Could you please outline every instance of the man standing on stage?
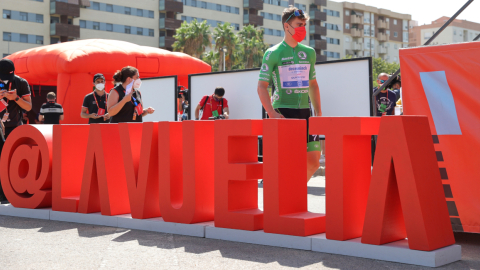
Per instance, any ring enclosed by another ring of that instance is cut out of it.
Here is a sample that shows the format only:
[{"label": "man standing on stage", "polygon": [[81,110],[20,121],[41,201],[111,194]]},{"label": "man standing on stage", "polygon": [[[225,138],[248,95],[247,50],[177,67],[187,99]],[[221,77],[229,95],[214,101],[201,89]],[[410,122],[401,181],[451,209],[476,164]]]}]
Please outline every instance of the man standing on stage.
[{"label": "man standing on stage", "polygon": [[[316,53],[314,49],[300,43],[306,38],[306,31],[305,27],[309,17],[305,12],[291,6],[283,11],[282,22],[285,33],[285,37],[283,41],[267,50],[264,56],[260,72],[258,87],[258,91],[259,97],[264,107],[270,118],[284,118],[305,119],[307,122],[307,182],[319,168],[320,150],[320,146],[319,137],[314,135],[308,135],[308,120],[312,113],[310,109],[310,100],[313,107],[315,116],[322,116],[319,89],[315,74]],[[271,101],[268,90],[268,86],[270,81],[273,81],[275,88]]]}]

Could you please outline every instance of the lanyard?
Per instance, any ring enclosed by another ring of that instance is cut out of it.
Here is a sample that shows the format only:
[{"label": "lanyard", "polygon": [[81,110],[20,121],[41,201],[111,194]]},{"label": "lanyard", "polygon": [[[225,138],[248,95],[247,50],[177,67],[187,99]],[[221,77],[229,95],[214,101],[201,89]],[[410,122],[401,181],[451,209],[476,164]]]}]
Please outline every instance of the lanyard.
[{"label": "lanyard", "polygon": [[[98,110],[99,108],[100,110],[100,108],[99,104],[96,98],[96,95],[95,90],[93,94]],[[107,93],[104,94],[105,96],[106,101],[104,102],[108,102],[108,100]]]},{"label": "lanyard", "polygon": [[[211,111],[213,115],[213,101],[215,100],[216,101],[214,98],[213,94],[212,96],[212,100],[210,104],[211,106]],[[218,104],[216,110],[218,110],[219,105]],[[221,101],[222,100],[218,101],[220,104]],[[222,112],[223,110],[223,104],[222,106]]]}]

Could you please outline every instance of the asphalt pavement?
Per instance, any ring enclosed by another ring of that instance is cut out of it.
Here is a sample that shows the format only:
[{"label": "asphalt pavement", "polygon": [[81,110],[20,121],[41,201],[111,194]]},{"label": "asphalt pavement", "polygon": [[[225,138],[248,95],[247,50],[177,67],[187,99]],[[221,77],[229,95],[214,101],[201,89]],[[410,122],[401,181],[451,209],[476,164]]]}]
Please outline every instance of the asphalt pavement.
[{"label": "asphalt pavement", "polygon": [[[89,225],[12,217],[0,216],[0,269],[194,269],[267,269],[290,268],[323,269],[431,269],[403,264],[313,252],[232,242],[210,239]],[[480,269],[480,234],[455,233],[457,243],[462,245],[462,260],[437,269]],[[309,211],[325,213],[325,186],[324,177],[316,177],[308,184]],[[262,185],[259,183],[259,205],[262,209]]]}]

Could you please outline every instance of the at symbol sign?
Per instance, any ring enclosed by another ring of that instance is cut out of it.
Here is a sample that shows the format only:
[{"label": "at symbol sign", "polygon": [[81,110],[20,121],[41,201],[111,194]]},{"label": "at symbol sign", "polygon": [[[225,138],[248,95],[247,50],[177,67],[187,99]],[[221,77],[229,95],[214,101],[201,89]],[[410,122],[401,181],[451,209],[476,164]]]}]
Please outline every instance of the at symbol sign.
[{"label": "at symbol sign", "polygon": [[37,127],[31,126],[25,126],[20,129],[18,128],[10,134],[4,146],[0,163],[0,173],[1,183],[5,194],[8,199],[15,207],[26,208],[39,208],[51,206],[51,185],[52,187],[51,168],[52,138],[52,126],[41,126]]}]

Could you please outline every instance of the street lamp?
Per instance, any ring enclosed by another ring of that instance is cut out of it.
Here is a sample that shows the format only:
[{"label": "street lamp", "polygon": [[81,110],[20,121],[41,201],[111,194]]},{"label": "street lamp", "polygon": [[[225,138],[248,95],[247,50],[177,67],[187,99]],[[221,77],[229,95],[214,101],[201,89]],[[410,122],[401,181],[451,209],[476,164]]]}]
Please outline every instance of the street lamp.
[{"label": "street lamp", "polygon": [[223,53],[224,51],[223,64],[223,71],[225,71],[226,70],[225,65],[225,61],[227,50],[227,48],[225,47],[223,48],[222,49]]}]

